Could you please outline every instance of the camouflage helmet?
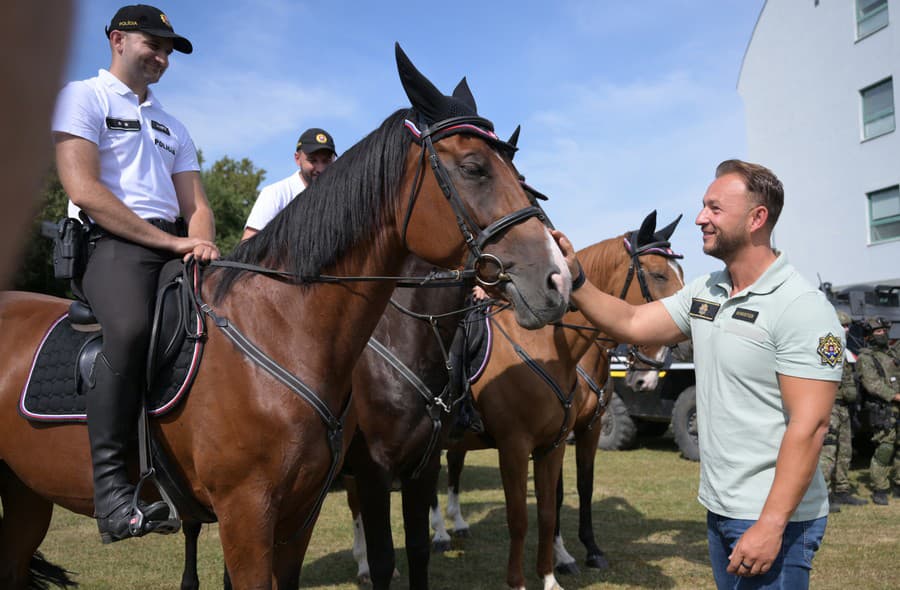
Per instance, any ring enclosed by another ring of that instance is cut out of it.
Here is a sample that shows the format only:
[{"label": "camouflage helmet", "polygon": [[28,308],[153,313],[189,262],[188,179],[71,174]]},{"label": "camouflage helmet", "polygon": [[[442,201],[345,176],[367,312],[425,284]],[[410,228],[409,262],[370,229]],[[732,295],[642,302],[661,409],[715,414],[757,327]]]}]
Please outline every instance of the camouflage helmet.
[{"label": "camouflage helmet", "polygon": [[870,334],[879,329],[889,329],[892,323],[884,318],[878,317],[871,317],[865,319],[864,326],[867,334]]},{"label": "camouflage helmet", "polygon": [[849,326],[852,322],[851,318],[845,311],[837,310],[837,314],[839,321],[842,326]]}]

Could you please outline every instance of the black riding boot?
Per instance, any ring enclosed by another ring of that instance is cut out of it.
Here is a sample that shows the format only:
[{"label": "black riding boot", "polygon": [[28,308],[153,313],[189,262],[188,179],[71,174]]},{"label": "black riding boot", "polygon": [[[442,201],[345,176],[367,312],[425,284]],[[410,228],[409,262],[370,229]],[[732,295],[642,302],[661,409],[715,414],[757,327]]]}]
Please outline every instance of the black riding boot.
[{"label": "black riding boot", "polygon": [[[133,536],[141,536],[151,529],[146,527],[134,534],[129,528],[134,515],[132,505],[135,488],[128,480],[126,461],[128,443],[137,427],[137,416],[140,400],[134,391],[129,391],[133,386],[121,375],[112,370],[104,354],[97,355],[93,373],[93,386],[87,396],[87,410],[88,428],[93,466],[95,515],[102,541],[106,544]],[[138,506],[144,514],[144,522],[167,519],[168,507],[161,501],[148,506],[142,503]]]}]

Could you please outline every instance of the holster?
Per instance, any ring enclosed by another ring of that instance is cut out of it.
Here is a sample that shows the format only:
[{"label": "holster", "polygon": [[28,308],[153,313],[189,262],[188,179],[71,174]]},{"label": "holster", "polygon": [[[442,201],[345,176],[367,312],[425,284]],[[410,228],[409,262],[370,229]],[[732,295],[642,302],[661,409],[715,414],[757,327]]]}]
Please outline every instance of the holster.
[{"label": "holster", "polygon": [[58,279],[78,279],[83,273],[86,265],[87,255],[88,234],[91,226],[84,224],[79,220],[74,218],[63,218],[57,224],[53,248],[53,260],[54,276]]}]

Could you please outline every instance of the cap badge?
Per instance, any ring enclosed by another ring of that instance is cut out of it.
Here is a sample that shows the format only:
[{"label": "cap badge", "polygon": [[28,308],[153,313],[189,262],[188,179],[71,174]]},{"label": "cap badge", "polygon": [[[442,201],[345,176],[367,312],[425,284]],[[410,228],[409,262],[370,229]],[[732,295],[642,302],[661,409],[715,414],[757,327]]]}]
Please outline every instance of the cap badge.
[{"label": "cap badge", "polygon": [[172,26],[168,18],[165,14],[161,13],[160,18],[164,25],[165,25],[170,28],[172,28]]},{"label": "cap badge", "polygon": [[322,133],[320,133],[316,135],[315,140],[319,143],[324,144],[328,142],[326,135]]},{"label": "cap badge", "polygon": [[840,339],[829,332],[826,336],[819,338],[817,351],[820,357],[821,364],[833,367],[843,358],[843,347]]}]

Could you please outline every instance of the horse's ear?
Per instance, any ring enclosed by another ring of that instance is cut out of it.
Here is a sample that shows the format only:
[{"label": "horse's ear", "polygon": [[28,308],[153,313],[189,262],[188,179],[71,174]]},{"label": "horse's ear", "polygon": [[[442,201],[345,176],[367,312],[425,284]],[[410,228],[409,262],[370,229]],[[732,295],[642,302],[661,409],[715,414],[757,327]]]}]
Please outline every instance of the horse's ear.
[{"label": "horse's ear", "polygon": [[659,242],[669,242],[671,236],[674,232],[683,215],[679,213],[679,216],[671,223],[665,227],[655,232],[654,237],[654,241]]},{"label": "horse's ear", "polygon": [[521,129],[521,125],[518,125],[510,137],[506,142],[514,147],[517,147],[517,143],[520,133]]},{"label": "horse's ear", "polygon": [[413,107],[430,121],[442,120],[445,108],[444,104],[446,100],[445,96],[414,66],[399,44],[395,42],[395,52],[399,76],[403,87]]},{"label": "horse's ear", "polygon": [[464,76],[454,90],[452,96],[466,105],[472,109],[470,110],[477,112],[477,108],[475,100],[468,85],[465,77]]},{"label": "horse's ear", "polygon": [[636,246],[640,246],[654,242],[654,235],[656,224],[656,217],[657,213],[654,209],[643,221],[640,228],[637,233],[637,239],[632,241]]}]

